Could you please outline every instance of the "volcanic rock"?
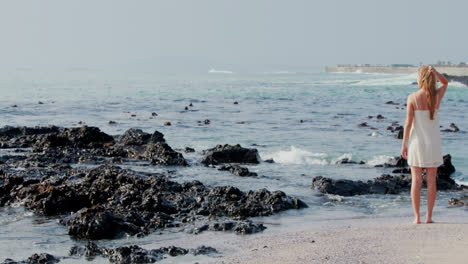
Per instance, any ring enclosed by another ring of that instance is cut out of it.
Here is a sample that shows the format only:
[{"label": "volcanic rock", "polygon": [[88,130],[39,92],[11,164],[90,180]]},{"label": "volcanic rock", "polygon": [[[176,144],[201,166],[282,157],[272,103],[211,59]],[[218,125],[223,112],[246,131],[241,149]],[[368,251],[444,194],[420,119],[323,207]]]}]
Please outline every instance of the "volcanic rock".
[{"label": "volcanic rock", "polygon": [[257,149],[250,149],[241,147],[239,144],[235,145],[229,145],[227,144],[223,145],[217,145],[216,147],[202,151],[205,156],[201,163],[208,165],[215,165],[223,163],[249,163],[258,164],[260,160],[259,155]]}]

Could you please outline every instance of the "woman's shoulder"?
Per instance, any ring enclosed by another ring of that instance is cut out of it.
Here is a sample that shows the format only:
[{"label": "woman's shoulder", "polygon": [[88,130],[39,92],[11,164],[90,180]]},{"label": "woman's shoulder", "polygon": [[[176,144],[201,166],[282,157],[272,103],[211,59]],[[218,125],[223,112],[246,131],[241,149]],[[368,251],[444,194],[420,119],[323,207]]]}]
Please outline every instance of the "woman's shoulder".
[{"label": "woman's shoulder", "polygon": [[419,91],[414,92],[409,95],[410,98],[414,100],[416,98],[420,98],[418,97],[424,96],[424,97],[426,96],[424,91],[419,90]]},{"label": "woman's shoulder", "polygon": [[407,100],[407,105],[412,105],[414,110],[415,108],[416,110],[416,103],[417,105],[416,99],[418,95],[418,91],[416,92],[414,92],[408,95]]},{"label": "woman's shoulder", "polygon": [[418,96],[418,92],[412,92],[414,93],[410,93],[407,98],[409,102],[410,101],[414,101],[412,100],[416,99],[414,98]]}]

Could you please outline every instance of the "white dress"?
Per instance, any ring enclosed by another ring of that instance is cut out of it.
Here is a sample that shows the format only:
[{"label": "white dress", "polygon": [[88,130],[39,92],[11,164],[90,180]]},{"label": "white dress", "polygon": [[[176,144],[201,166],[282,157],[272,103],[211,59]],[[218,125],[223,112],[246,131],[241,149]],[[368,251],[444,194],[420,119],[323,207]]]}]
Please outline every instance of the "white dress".
[{"label": "white dress", "polygon": [[416,167],[429,168],[438,167],[443,164],[443,161],[441,147],[441,143],[440,128],[437,108],[434,113],[434,119],[430,120],[430,110],[419,110],[417,104],[416,95],[415,97],[416,109],[414,112],[414,119],[408,142],[408,165]]}]

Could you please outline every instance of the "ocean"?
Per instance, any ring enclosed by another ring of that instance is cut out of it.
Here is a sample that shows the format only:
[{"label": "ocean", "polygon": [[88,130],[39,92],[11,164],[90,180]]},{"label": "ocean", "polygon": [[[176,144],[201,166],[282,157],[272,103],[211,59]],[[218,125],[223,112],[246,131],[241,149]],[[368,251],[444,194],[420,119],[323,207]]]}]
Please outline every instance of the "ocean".
[{"label": "ocean", "polygon": [[[281,190],[304,201],[310,207],[299,210],[290,210],[268,217],[251,218],[264,223],[267,229],[258,235],[289,231],[300,225],[316,225],[332,219],[396,216],[408,216],[408,221],[412,221],[411,199],[408,192],[397,195],[366,195],[350,197],[324,196],[311,188],[312,177],[321,176],[337,179],[368,180],[392,171],[374,166],[400,154],[401,142],[387,127],[396,121],[403,126],[406,115],[406,97],[417,90],[416,75],[345,73],[307,73],[283,71],[277,72],[237,73],[225,70],[212,70],[202,73],[167,74],[147,72],[108,73],[76,69],[64,72],[42,73],[20,70],[0,75],[0,126],[39,126],[54,125],[66,127],[94,126],[111,135],[118,135],[130,128],[139,128],[150,134],[156,130],[163,133],[168,144],[175,149],[187,147],[195,148],[196,153],[182,153],[191,166],[168,168],[174,171],[171,180],[182,182],[196,179],[210,186],[233,185],[242,190]],[[67,228],[59,224],[56,218],[39,217],[19,206],[0,209],[0,261],[8,257],[17,260],[25,259],[33,253],[46,252],[63,257],[70,247],[85,242],[69,238]],[[468,107],[468,87],[458,83],[450,83],[439,111],[440,124],[444,130],[453,122],[461,129],[456,133],[442,132],[442,154],[451,154],[456,171],[452,176],[459,183],[468,184],[468,121],[463,117]],[[274,163],[263,162],[258,165],[247,165],[250,171],[258,173],[259,177],[238,177],[226,172],[200,165],[201,151],[218,144],[239,144],[244,147],[258,149],[261,159],[274,159]],[[114,240],[97,241],[100,246],[115,246],[136,244],[146,248],[154,248],[171,245],[195,247],[202,244],[230,251],[229,241],[243,237],[231,233],[209,232],[194,236],[174,229],[140,238],[130,237]],[[450,192],[438,192],[434,216],[436,222],[438,214],[468,215],[468,209],[449,207],[448,200],[461,194]],[[187,256],[167,259],[160,263],[204,261],[204,256]],[[125,166],[134,170],[154,172],[167,171],[167,166]],[[366,164],[334,164],[343,157]],[[65,259],[62,263],[79,263],[83,260]],[[423,189],[421,209],[425,212],[425,193]],[[375,129],[357,127],[364,122]],[[105,259],[94,259],[94,263],[106,263]],[[3,148],[0,155],[11,153]],[[72,166],[93,166],[85,163]],[[385,119],[375,119],[379,113]],[[171,122],[171,126],[164,126],[164,122]],[[386,104],[390,100],[396,104]]]}]

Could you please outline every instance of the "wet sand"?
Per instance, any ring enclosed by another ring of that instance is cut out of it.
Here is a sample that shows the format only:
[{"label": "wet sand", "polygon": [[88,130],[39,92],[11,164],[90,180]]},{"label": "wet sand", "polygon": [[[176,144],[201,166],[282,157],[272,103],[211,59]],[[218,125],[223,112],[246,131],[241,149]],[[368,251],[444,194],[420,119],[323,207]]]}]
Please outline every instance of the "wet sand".
[{"label": "wet sand", "polygon": [[412,217],[370,218],[331,220],[322,222],[311,228],[308,223],[308,228],[297,227],[293,232],[276,234],[249,236],[232,242],[232,246],[237,246],[239,250],[215,259],[210,263],[468,263],[468,218],[460,216],[438,216],[433,219],[437,223],[416,225],[411,223]]}]

